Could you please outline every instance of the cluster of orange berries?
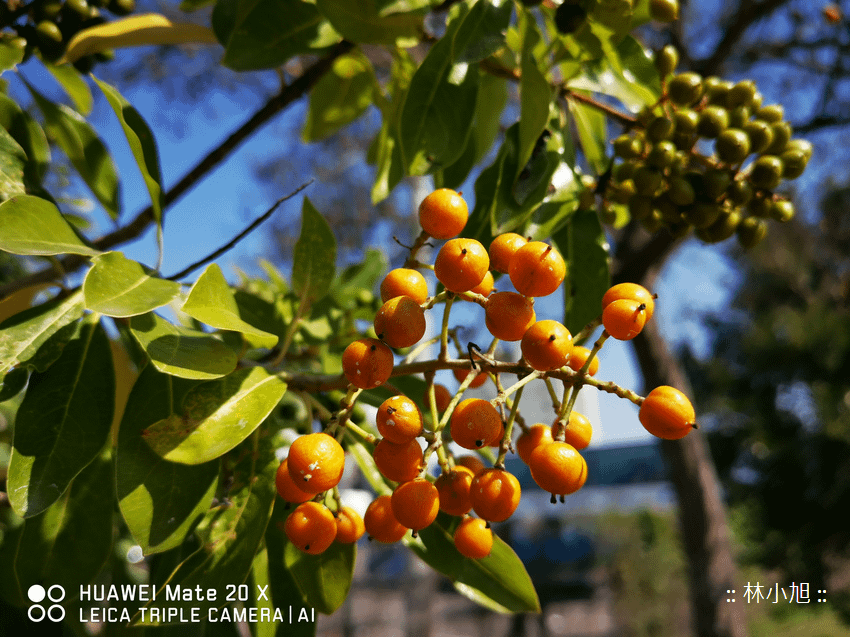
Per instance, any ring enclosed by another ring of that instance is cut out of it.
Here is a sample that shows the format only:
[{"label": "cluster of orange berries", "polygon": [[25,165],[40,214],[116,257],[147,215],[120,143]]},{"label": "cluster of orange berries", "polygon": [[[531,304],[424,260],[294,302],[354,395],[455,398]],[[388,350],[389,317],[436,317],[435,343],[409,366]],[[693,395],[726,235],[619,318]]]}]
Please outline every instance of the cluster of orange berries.
[{"label": "cluster of orange berries", "polygon": [[[315,432],[296,439],[277,473],[277,490],[284,500],[299,505],[286,521],[285,530],[291,542],[307,553],[321,553],[334,541],[351,543],[367,532],[371,539],[389,543],[399,541],[410,528],[414,535],[434,522],[439,511],[461,518],[453,539],[460,554],[474,559],[488,556],[494,543],[490,523],[507,520],[520,502],[520,482],[498,462],[488,469],[474,456],[457,459],[441,454],[442,473],[434,480],[425,474],[426,458],[418,438],[431,440],[431,449],[438,449],[443,438],[440,424],[428,432],[419,406],[406,395],[391,396],[378,407],[375,425],[381,437],[375,441],[373,460],[385,479],[397,485],[391,495],[382,495],[370,504],[363,518],[349,508],[338,505],[336,514],[318,500],[339,483],[344,467],[344,450],[333,436]],[[519,342],[526,368],[538,374],[569,368],[580,374],[593,376],[599,367],[595,352],[574,344],[567,327],[554,320],[537,320],[533,299],[556,291],[568,272],[564,258],[550,245],[509,232],[495,237],[488,251],[474,239],[457,238],[468,218],[467,205],[458,193],[442,188],[429,195],[419,208],[419,220],[427,236],[447,240],[436,256],[433,271],[450,296],[475,301],[485,308],[485,326],[496,339]],[[380,286],[383,303],[374,320],[375,338],[360,338],[349,345],[341,356],[344,375],[354,387],[363,390],[379,387],[391,377],[395,361],[391,348],[409,348],[421,340],[426,330],[425,308],[434,304],[423,275],[414,268],[398,268],[388,273]],[[592,434],[592,424],[581,413],[570,411],[550,425],[525,426],[515,445],[518,455],[528,465],[535,483],[551,494],[553,502],[580,489],[587,479],[587,464],[579,452],[589,445]],[[498,446],[504,454],[511,445],[503,417],[493,402],[479,398],[454,399],[443,385],[433,385],[436,410],[456,445],[472,451]],[[601,321],[606,334],[623,341],[636,337],[654,311],[654,298],[644,287],[620,283],[603,296]],[[694,410],[685,395],[670,387],[659,387],[643,400],[639,419],[651,433],[666,438],[682,438],[694,425]],[[455,368],[455,376],[465,386],[478,387],[490,377],[486,372]],[[507,274],[517,292],[494,291],[493,272]]]}]

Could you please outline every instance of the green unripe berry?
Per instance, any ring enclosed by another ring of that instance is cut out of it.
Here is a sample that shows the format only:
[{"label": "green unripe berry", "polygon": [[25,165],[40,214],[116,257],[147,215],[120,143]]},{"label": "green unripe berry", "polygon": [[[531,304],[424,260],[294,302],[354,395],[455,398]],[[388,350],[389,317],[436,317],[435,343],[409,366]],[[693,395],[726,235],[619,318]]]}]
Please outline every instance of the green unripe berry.
[{"label": "green unripe berry", "polygon": [[635,171],[633,178],[637,194],[644,196],[652,196],[661,187],[662,181],[662,173],[647,166],[642,166]]},{"label": "green unripe berry", "polygon": [[90,14],[90,7],[86,0],[65,0],[64,6],[70,11],[71,11],[81,18],[88,18]]},{"label": "green unripe berry", "polygon": [[715,105],[709,105],[700,113],[699,120],[697,127],[697,132],[700,136],[711,139],[715,138],[728,127],[728,111],[723,107]]},{"label": "green unripe berry", "polygon": [[641,224],[647,232],[652,233],[658,232],[663,227],[664,223],[659,212],[657,210],[653,210],[651,214],[641,220]]},{"label": "green unripe berry", "polygon": [[556,28],[560,33],[567,35],[572,34],[585,24],[587,14],[586,10],[579,5],[564,2],[556,8],[554,20]]},{"label": "green unripe berry", "polygon": [[763,220],[753,217],[749,217],[740,222],[736,230],[738,240],[741,246],[748,249],[753,247],[763,240],[767,232],[767,224]]},{"label": "green unripe berry", "polygon": [[36,5],[35,14],[38,20],[55,20],[60,14],[62,7],[62,3],[58,0],[47,0]]},{"label": "green unripe berry", "polygon": [[656,21],[669,23],[674,21],[678,18],[679,8],[678,0],[650,0],[649,7],[649,13],[651,18]]},{"label": "green unripe berry", "polygon": [[756,111],[762,107],[763,103],[763,95],[757,91],[753,97],[750,103],[750,107],[752,111]]},{"label": "green unripe berry", "polygon": [[108,8],[110,12],[118,16],[125,16],[133,12],[136,9],[135,0],[109,0]]},{"label": "green unripe berry", "polygon": [[686,106],[696,102],[703,96],[703,79],[699,74],[692,72],[686,72],[677,75],[672,78],[668,85],[668,96],[673,103],[680,106]]},{"label": "green unripe berry", "polygon": [[62,33],[56,23],[49,20],[43,20],[36,25],[36,36],[42,45],[59,44],[62,42]]},{"label": "green unripe berry", "polygon": [[677,157],[677,150],[674,144],[668,141],[659,141],[650,151],[647,157],[647,164],[658,169],[663,169],[668,167],[673,164]]},{"label": "green unripe berry", "polygon": [[771,129],[773,136],[771,143],[761,152],[765,154],[779,155],[785,150],[787,145],[791,138],[792,134],[792,129],[789,123],[785,121],[771,124]]},{"label": "green unripe berry", "polygon": [[631,217],[636,220],[642,220],[652,215],[654,206],[651,198],[637,195],[628,201],[628,206]]},{"label": "green unripe berry", "polygon": [[742,206],[748,204],[752,199],[754,194],[754,190],[751,184],[747,180],[736,179],[728,186],[726,193],[727,198],[733,205]]},{"label": "green unripe berry", "polygon": [[770,146],[773,140],[773,129],[771,125],[766,122],[759,120],[755,120],[745,124],[743,129],[748,137],[751,152],[756,153],[760,153]]},{"label": "green unripe berry", "polygon": [[621,182],[609,185],[608,192],[609,198],[616,203],[623,204],[627,204],[636,193],[636,189],[632,179],[628,179]]},{"label": "green unripe berry", "polygon": [[681,222],[682,218],[679,206],[669,199],[666,195],[657,197],[653,200],[654,208],[659,212],[662,220],[668,223],[676,223]]},{"label": "green unripe berry", "polygon": [[739,106],[749,107],[757,92],[756,84],[751,80],[744,80],[735,84],[729,91],[727,99],[727,106],[734,109]]},{"label": "green unripe berry", "polygon": [[705,172],[702,181],[705,195],[709,201],[716,201],[722,197],[726,192],[732,180],[732,176],[727,170],[715,169],[710,169]]},{"label": "green unripe berry", "polygon": [[784,110],[782,106],[778,104],[770,104],[762,107],[756,110],[754,114],[755,119],[766,121],[769,123],[773,123],[782,122],[784,115]]},{"label": "green unripe berry", "polygon": [[793,150],[786,150],[781,154],[780,158],[783,164],[783,178],[788,179],[795,179],[803,174],[809,160],[801,150],[791,149]]},{"label": "green unripe berry", "polygon": [[731,82],[713,76],[706,79],[704,83],[704,91],[709,104],[721,106],[726,108],[728,92],[733,86]]},{"label": "green unripe berry", "polygon": [[694,203],[696,196],[695,190],[690,182],[685,178],[680,176],[672,179],[669,184],[667,195],[672,202],[679,206],[688,206]]},{"label": "green unripe berry", "polygon": [[684,220],[698,229],[707,228],[716,222],[723,210],[719,204],[713,203],[698,202],[681,214]]},{"label": "green unripe berry", "polygon": [[673,73],[678,65],[679,59],[679,55],[677,49],[671,45],[667,45],[655,54],[654,62],[659,75],[662,79]]},{"label": "green unripe berry", "polygon": [[782,161],[779,157],[772,155],[765,155],[760,157],[752,164],[750,176],[750,180],[755,187],[769,190],[773,190],[778,186],[782,179],[783,167]]},{"label": "green unripe berry", "polygon": [[642,156],[644,149],[644,142],[642,138],[632,136],[625,134],[616,138],[613,143],[614,151],[616,155],[625,159],[632,159]]},{"label": "green unripe berry", "polygon": [[616,166],[613,171],[613,176],[615,180],[621,182],[631,178],[639,164],[633,160],[627,160]]},{"label": "green unripe berry", "polygon": [[675,126],[674,122],[670,119],[664,116],[659,116],[652,120],[647,127],[646,132],[646,136],[649,141],[654,142],[670,139],[673,133]]},{"label": "green unripe berry", "polygon": [[734,164],[743,162],[750,152],[750,143],[748,135],[742,130],[731,128],[722,132],[717,138],[715,142],[715,151],[720,160],[727,163]]},{"label": "green unripe berry", "polygon": [[730,110],[729,111],[729,126],[733,128],[743,128],[750,120],[751,113],[749,107],[745,106],[737,106]]},{"label": "green unripe berry", "polygon": [[725,240],[731,237],[736,231],[741,219],[740,213],[736,211],[731,211],[727,213],[722,213],[713,224],[704,229],[706,240],[710,243],[717,243]]},{"label": "green unripe berry", "polygon": [[773,201],[772,198],[764,196],[756,196],[747,204],[747,209],[750,214],[755,217],[765,218],[770,217],[773,205]]},{"label": "green unripe berry", "polygon": [[813,147],[811,143],[804,139],[795,139],[788,142],[785,149],[786,151],[795,150],[801,151],[805,156],[807,160],[811,159],[813,152]]},{"label": "green unripe berry", "polygon": [[786,222],[795,216],[795,209],[793,203],[790,201],[784,200],[780,200],[772,203],[770,211],[770,217],[779,222]]}]

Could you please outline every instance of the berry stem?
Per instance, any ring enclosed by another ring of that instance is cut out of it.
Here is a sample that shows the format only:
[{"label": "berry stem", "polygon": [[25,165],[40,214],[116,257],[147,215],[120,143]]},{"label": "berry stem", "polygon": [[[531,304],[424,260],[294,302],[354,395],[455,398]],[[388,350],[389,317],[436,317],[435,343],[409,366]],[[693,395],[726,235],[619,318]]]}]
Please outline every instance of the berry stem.
[{"label": "berry stem", "polygon": [[538,371],[534,370],[521,379],[519,381],[502,392],[495,398],[490,401],[494,406],[498,406],[498,404],[505,402],[508,396],[522,389],[527,384],[540,377],[542,374]]},{"label": "berry stem", "polygon": [[601,315],[591,321],[586,325],[575,335],[574,335],[572,340],[573,344],[580,344],[583,340],[587,339],[590,335],[601,323]]},{"label": "berry stem", "polygon": [[454,295],[449,295],[445,303],[440,340],[440,347],[439,360],[444,361],[447,359],[448,353],[449,321],[450,312],[454,301]]},{"label": "berry stem", "polygon": [[521,399],[524,387],[520,387],[517,391],[515,399],[511,407],[511,411],[505,426],[505,433],[500,445],[499,455],[494,466],[496,468],[505,469],[505,458],[510,447],[513,425],[516,419],[518,412],[519,403]]},{"label": "berry stem", "polygon": [[431,236],[423,230],[422,230],[416,239],[413,245],[410,249],[410,253],[404,265],[405,268],[413,268],[422,265],[417,263],[416,256],[418,252]]},{"label": "berry stem", "polygon": [[283,362],[296,332],[300,326],[301,320],[308,307],[309,301],[306,287],[302,292],[299,304],[295,314],[288,327],[276,356],[268,365],[272,368],[276,368]]}]

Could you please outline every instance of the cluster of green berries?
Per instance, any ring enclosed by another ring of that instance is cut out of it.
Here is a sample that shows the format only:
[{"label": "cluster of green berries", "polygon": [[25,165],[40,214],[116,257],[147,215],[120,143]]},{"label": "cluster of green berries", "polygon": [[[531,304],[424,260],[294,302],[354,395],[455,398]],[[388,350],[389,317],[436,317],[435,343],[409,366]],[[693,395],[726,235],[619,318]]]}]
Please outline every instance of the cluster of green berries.
[{"label": "cluster of green berries", "polygon": [[[46,61],[57,61],[63,54],[69,41],[78,31],[107,22],[101,11],[105,10],[117,16],[125,16],[135,10],[135,0],[35,0],[27,4],[10,0],[0,0],[0,30],[6,35],[12,37],[12,42],[25,49],[24,60],[36,52]],[[103,52],[81,58],[73,64],[80,72],[88,73],[96,63],[111,60],[111,53]]]},{"label": "cluster of green berries", "polygon": [[675,234],[683,234],[694,228],[697,237],[708,243],[720,242],[736,234],[741,245],[748,248],[758,243],[766,235],[768,218],[785,223],[795,215],[793,204],[775,193],[784,181],[796,179],[803,173],[812,155],[812,144],[802,139],[792,139],[792,127],[784,118],[783,107],[777,104],[765,104],[753,81],[745,80],[735,83],[715,77],[704,77],[692,71],[671,75],[679,59],[674,48],[667,46],[656,55],[656,64],[663,79],[663,94],[657,106],[642,113],[636,126],[613,141],[614,153],[619,161],[614,165],[604,195],[607,200],[628,205],[631,217],[641,221],[652,233],[665,226]]}]

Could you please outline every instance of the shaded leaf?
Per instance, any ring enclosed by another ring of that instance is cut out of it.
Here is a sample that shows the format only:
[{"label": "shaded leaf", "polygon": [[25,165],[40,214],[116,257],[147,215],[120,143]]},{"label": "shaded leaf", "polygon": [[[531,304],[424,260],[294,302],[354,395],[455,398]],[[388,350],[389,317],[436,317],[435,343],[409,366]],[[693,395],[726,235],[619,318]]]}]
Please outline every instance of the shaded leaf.
[{"label": "shaded leaf", "polygon": [[179,8],[185,12],[192,12],[201,9],[201,8],[215,4],[215,0],[182,0]]},{"label": "shaded leaf", "polygon": [[517,169],[513,178],[514,182],[531,158],[534,148],[549,119],[549,110],[552,97],[552,89],[534,58],[533,49],[540,39],[539,30],[531,15],[527,12],[522,12],[520,22],[520,28],[523,33],[523,42],[521,66],[519,137]]},{"label": "shaded leaf", "polygon": [[[16,37],[2,37],[0,40],[0,73],[15,68],[23,59],[25,51],[25,42],[22,42],[20,38]],[[5,32],[3,35],[6,36]]]},{"label": "shaded leaf", "polygon": [[575,123],[582,150],[588,163],[597,174],[602,174],[607,166],[607,160],[605,151],[607,138],[606,120],[604,114],[588,105],[580,103],[575,100],[568,100],[569,109]]},{"label": "shaded leaf", "polygon": [[376,0],[316,0],[316,5],[319,10],[330,22],[336,30],[348,40],[359,43],[394,45],[402,47],[409,47],[417,44],[422,27],[424,10],[401,13],[394,13],[383,16],[379,15]]},{"label": "shaded leaf", "polygon": [[17,368],[4,375],[0,375],[0,403],[11,399],[18,395],[27,384],[29,373],[26,368]]},{"label": "shaded leaf", "polygon": [[179,408],[188,392],[198,385],[198,381],[186,380],[158,372],[153,365],[147,365],[140,374],[130,393],[119,430],[116,457],[116,490],[121,513],[136,542],[141,546],[145,554],[166,551],[181,544],[192,525],[209,507],[218,483],[219,461],[192,466],[170,462],[155,453],[144,440],[142,433],[148,426],[172,415]]},{"label": "shaded leaf", "polygon": [[370,247],[366,252],[361,262],[347,267],[335,281],[330,294],[339,307],[350,308],[354,306],[359,295],[365,290],[371,291],[379,280],[385,275],[389,264],[383,251]]},{"label": "shaded leaf", "polygon": [[27,519],[44,511],[64,493],[72,479],[95,458],[107,440],[114,412],[115,380],[109,341],[100,323],[88,323],[83,325],[78,337],[70,341],[57,361],[45,372],[32,373],[26,394],[17,414],[8,479],[9,500],[16,512]]},{"label": "shaded leaf", "polygon": [[138,262],[128,259],[121,252],[109,252],[100,255],[92,260],[93,266],[87,274],[82,287],[87,308],[105,315],[116,317],[129,317],[145,313],[169,303],[179,295],[181,290],[180,284],[153,276],[153,272]]},{"label": "shaded leaf", "polygon": [[332,134],[345,125],[355,120],[372,104],[376,81],[371,63],[361,52],[356,51],[335,60],[329,72],[323,75],[311,92],[308,113],[302,136],[305,141],[310,142],[322,139]]},{"label": "shaded leaf", "polygon": [[217,378],[228,374],[234,370],[238,361],[236,353],[221,341],[212,335],[173,324],[153,313],[132,317],[130,325],[130,331],[151,359],[154,366],[161,371],[181,378],[202,379]]},{"label": "shaded leaf", "polygon": [[27,157],[24,150],[4,128],[0,128],[0,200],[6,200],[15,195],[25,194],[24,172],[27,161]]},{"label": "shaded leaf", "polygon": [[356,555],[356,545],[334,542],[324,553],[317,555],[309,555],[301,551],[288,541],[284,539],[284,561],[309,607],[315,608],[318,612],[329,615],[336,611],[342,604],[347,596],[352,582]]},{"label": "shaded leaf", "polygon": [[170,461],[194,465],[204,463],[219,457],[247,438],[274,409],[286,391],[286,384],[260,367],[252,367],[238,370],[223,378],[198,384],[187,392],[181,403],[175,403],[170,414],[166,417],[150,424],[141,432],[145,442],[160,456]]},{"label": "shaded leaf", "polygon": [[25,179],[37,184],[42,180],[50,161],[50,149],[45,133],[39,124],[11,98],[4,94],[0,93],[0,126],[6,129],[25,152],[27,157],[27,164],[25,168]]},{"label": "shaded leaf", "polygon": [[23,255],[51,255],[68,253],[89,256],[100,254],[98,250],[89,247],[80,239],[55,205],[43,198],[30,195],[17,195],[0,204],[0,227],[4,228],[0,240],[0,250]]},{"label": "shaded leaf", "polygon": [[292,287],[299,296],[317,300],[327,293],[335,273],[336,249],[336,241],[330,226],[306,196],[302,206],[302,224],[300,234],[293,251]]},{"label": "shaded leaf", "polygon": [[73,102],[77,111],[86,116],[90,115],[93,107],[93,97],[91,91],[83,78],[77,70],[71,65],[66,64],[62,65],[58,65],[46,63],[46,67]]}]

